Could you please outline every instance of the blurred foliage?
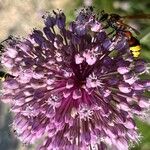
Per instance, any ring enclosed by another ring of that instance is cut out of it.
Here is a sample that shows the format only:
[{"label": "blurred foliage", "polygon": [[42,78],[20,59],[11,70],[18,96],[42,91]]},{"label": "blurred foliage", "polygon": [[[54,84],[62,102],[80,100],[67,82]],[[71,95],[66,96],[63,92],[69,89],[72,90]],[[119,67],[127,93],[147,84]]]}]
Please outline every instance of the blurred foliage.
[{"label": "blurred foliage", "polygon": [[[96,8],[94,9],[98,11],[104,10],[109,13],[113,12],[117,13],[121,15],[127,15],[140,14],[145,13],[150,14],[150,1],[148,0],[102,0],[75,0],[77,1],[71,0],[15,0],[0,0],[0,41],[5,40],[10,34],[18,36],[19,35],[23,36],[30,32],[34,27],[42,27],[42,19],[40,19],[42,15],[46,11],[50,11],[57,8],[64,10],[67,15],[67,20],[68,22],[74,18],[75,16],[74,10],[77,10],[84,6],[92,5]],[[7,110],[6,106],[0,103],[0,150],[31,150],[31,148],[26,146],[20,145],[16,138],[14,137],[10,128],[11,122],[11,115]],[[143,47],[141,57],[150,62],[150,20],[146,19],[140,19],[142,20],[135,19],[137,20],[127,20],[127,23],[139,30],[141,34],[136,38],[139,38]],[[131,150],[150,150],[150,125],[141,121],[137,120],[137,125],[143,137],[140,143]],[[150,116],[148,120],[147,122],[150,122]]]},{"label": "blurred foliage", "polygon": [[10,113],[6,113],[6,108],[2,106],[4,105],[0,104],[0,113],[4,112],[3,113],[3,117],[1,113],[0,118],[0,136],[1,134],[0,139],[0,150],[13,150],[17,149],[18,143],[18,142],[14,136],[12,130],[11,132],[11,128],[9,127],[11,123],[11,118],[12,118]]},{"label": "blurred foliage", "polygon": [[150,131],[149,133],[150,129],[150,125],[145,122],[138,120],[137,119],[136,123],[139,129],[139,133],[140,131],[142,138],[141,136],[141,140],[139,144],[135,146],[136,147],[131,149],[133,150],[150,150]]}]

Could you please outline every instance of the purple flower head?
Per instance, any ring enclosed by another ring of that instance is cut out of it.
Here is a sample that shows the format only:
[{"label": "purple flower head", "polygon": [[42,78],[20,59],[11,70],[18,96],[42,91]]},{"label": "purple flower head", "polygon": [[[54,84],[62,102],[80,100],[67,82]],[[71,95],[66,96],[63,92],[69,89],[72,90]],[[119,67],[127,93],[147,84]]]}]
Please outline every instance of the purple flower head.
[{"label": "purple flower head", "polygon": [[37,149],[44,150],[79,150],[86,150],[91,149],[100,150],[104,150],[112,146],[119,150],[127,150],[131,143],[136,143],[139,139],[136,125],[133,119],[134,115],[143,115],[145,109],[149,107],[148,98],[143,96],[145,91],[150,89],[149,81],[140,80],[139,75],[145,73],[147,68],[146,63],[141,60],[134,60],[129,50],[128,44],[125,37],[120,34],[109,37],[103,28],[103,24],[97,20],[96,14],[90,9],[82,9],[74,20],[67,27],[65,14],[61,11],[53,11],[53,14],[47,14],[43,16],[45,25],[42,31],[35,29],[26,39],[12,39],[6,44],[4,53],[2,55],[2,64],[14,78],[8,78],[3,82],[2,89],[2,101],[11,105],[11,110],[15,115],[13,123],[13,127],[16,131],[18,138],[25,143],[33,143],[39,139],[44,140],[42,145]]}]

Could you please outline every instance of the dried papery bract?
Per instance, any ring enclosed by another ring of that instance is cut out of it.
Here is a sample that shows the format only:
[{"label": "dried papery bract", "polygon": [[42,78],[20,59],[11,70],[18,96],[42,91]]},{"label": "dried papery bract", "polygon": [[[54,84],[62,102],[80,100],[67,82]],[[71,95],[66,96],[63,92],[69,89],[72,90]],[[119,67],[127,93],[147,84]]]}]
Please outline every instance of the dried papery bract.
[{"label": "dried papery bract", "polygon": [[[16,77],[7,79],[2,86],[2,101],[11,105],[11,110],[15,115],[13,122],[13,126],[19,139],[26,144],[33,143],[38,139],[44,139],[43,145],[37,148],[41,150],[51,150],[55,149],[60,150],[86,150],[91,149],[104,150],[108,147],[115,146],[117,150],[127,150],[130,143],[134,143],[138,142],[139,138],[136,125],[133,119],[135,115],[140,116],[145,109],[149,107],[149,103],[147,98],[143,96],[144,91],[149,89],[149,81],[139,80],[139,75],[145,73],[147,67],[145,62],[141,60],[133,60],[129,50],[128,44],[124,36],[120,34],[120,36],[108,37],[106,32],[103,28],[102,23],[95,19],[98,18],[92,10],[87,8],[80,11],[75,20],[70,23],[68,27],[66,24],[66,16],[62,11],[58,10],[43,16],[45,26],[42,31],[36,29],[25,39],[13,39],[8,42],[5,47],[5,51],[2,55],[2,64],[7,70],[11,74]],[[115,51],[118,55],[111,55]]]}]

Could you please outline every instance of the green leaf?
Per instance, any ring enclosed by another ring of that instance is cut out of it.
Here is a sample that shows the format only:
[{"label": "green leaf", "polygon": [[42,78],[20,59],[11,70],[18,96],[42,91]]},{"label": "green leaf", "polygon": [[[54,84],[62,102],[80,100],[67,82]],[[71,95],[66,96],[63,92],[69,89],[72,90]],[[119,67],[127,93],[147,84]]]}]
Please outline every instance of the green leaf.
[{"label": "green leaf", "polygon": [[133,148],[130,150],[150,150],[150,131],[149,133],[150,129],[150,125],[142,121],[138,120],[136,120],[136,123],[138,127],[140,134],[141,132],[142,138],[139,144],[137,145]]}]

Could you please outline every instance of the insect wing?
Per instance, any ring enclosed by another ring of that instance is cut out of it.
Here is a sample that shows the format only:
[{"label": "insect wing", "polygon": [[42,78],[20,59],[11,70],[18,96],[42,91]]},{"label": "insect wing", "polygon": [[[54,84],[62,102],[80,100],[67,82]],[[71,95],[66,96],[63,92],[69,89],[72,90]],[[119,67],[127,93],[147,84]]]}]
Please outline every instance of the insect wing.
[{"label": "insect wing", "polygon": [[137,15],[132,15],[122,16],[122,18],[127,19],[125,18],[130,19],[150,19],[150,14],[139,14]]}]

